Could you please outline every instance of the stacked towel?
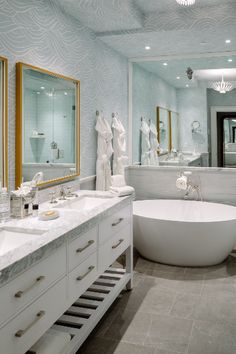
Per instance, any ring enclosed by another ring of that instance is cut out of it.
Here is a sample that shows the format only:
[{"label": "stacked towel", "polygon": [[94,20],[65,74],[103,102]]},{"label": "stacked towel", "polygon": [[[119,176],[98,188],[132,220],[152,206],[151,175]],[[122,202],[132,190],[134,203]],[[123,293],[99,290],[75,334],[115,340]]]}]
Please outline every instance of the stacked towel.
[{"label": "stacked towel", "polygon": [[119,175],[115,175],[111,176],[111,187],[122,187],[126,186],[126,183],[123,175],[117,174]]},{"label": "stacked towel", "polygon": [[111,184],[110,191],[120,197],[129,195],[134,194],[135,191],[133,187],[129,186],[127,186],[123,175],[118,174],[116,175],[111,176]]},{"label": "stacked towel", "polygon": [[124,186],[122,187],[110,187],[110,191],[120,197],[129,195],[134,194],[135,191],[133,187],[129,186]]},{"label": "stacked towel", "polygon": [[31,348],[27,353],[28,354],[60,354],[65,347],[67,343],[69,343],[71,339],[71,337],[69,333],[59,331],[51,329],[49,329]]}]

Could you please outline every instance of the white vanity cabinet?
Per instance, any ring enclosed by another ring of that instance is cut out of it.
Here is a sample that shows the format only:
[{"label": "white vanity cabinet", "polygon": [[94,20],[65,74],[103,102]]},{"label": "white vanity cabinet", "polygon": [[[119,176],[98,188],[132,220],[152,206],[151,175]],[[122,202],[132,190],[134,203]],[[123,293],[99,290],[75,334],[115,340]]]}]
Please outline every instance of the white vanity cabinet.
[{"label": "white vanity cabinet", "polygon": [[[52,325],[56,329],[69,332],[73,335],[72,339],[65,349],[65,354],[71,354],[75,353],[114,300],[125,286],[132,287],[132,207],[131,203],[115,212],[93,226],[85,232],[73,230],[73,236],[64,237],[64,244],[55,250],[51,254],[11,280],[0,288],[0,354],[24,354]],[[109,268],[112,263],[126,250],[127,269],[114,270]],[[90,315],[84,317],[81,311]],[[103,301],[98,301],[100,296]],[[74,316],[77,312],[78,317]],[[77,302],[76,306],[72,305]]]},{"label": "white vanity cabinet", "polygon": [[65,245],[61,247],[49,257],[31,267],[31,268],[24,272],[4,286],[0,288],[0,327],[5,322],[18,313],[23,308],[35,300],[40,294],[44,292],[54,283],[66,275],[66,247]]}]

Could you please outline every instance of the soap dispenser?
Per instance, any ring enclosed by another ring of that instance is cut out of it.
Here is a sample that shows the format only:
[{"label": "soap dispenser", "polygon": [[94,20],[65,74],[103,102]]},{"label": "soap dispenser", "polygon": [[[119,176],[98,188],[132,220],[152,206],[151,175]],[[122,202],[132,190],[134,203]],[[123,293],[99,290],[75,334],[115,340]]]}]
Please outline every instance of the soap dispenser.
[{"label": "soap dispenser", "polygon": [[8,220],[9,220],[10,216],[10,196],[8,192],[6,187],[3,187],[3,189],[0,185],[0,222],[4,222]]}]

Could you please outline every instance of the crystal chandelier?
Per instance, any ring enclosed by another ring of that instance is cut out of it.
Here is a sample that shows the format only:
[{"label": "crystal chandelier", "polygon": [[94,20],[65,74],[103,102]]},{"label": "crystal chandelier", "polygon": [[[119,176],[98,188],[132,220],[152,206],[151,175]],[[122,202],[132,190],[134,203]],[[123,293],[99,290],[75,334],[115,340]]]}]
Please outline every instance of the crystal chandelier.
[{"label": "crystal chandelier", "polygon": [[222,80],[220,81],[215,82],[212,84],[212,88],[216,91],[221,92],[219,93],[225,94],[225,93],[230,91],[234,88],[232,83],[230,82],[224,81],[223,77],[222,75]]},{"label": "crystal chandelier", "polygon": [[179,5],[186,6],[191,6],[195,4],[195,0],[176,0],[176,1]]}]

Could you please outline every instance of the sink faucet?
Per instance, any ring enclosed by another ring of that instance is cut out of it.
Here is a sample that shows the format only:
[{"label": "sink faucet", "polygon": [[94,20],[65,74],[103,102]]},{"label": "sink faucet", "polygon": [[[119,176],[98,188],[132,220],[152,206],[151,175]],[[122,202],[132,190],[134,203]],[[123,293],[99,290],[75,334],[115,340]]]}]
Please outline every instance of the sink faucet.
[{"label": "sink faucet", "polygon": [[65,189],[64,186],[61,186],[59,194],[59,200],[66,200],[66,198],[67,194]]},{"label": "sink faucet", "polygon": [[66,195],[68,198],[73,197],[78,197],[78,194],[73,192],[72,191],[72,186],[68,186],[67,189],[67,195]]}]

